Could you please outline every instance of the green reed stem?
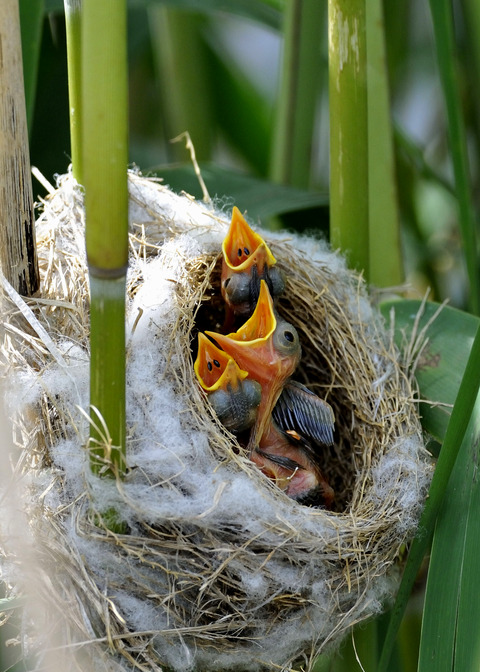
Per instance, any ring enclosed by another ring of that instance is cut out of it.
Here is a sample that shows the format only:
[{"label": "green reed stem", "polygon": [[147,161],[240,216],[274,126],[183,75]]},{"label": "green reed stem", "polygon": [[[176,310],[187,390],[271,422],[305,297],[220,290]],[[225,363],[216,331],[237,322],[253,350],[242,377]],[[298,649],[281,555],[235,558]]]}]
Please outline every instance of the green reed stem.
[{"label": "green reed stem", "polygon": [[367,280],[370,276],[369,261],[369,219],[368,158],[369,154],[368,139],[368,110],[366,60],[367,49],[365,0],[329,0],[328,8],[329,34],[329,89],[330,111],[330,238],[332,246],[346,251],[351,266],[363,271]]},{"label": "green reed stem", "polygon": [[82,0],[64,0],[66,27],[67,57],[69,96],[69,110],[71,145],[71,155],[73,176],[79,183],[83,183],[82,135],[82,48],[81,39],[82,27],[81,14]]},{"label": "green reed stem", "polygon": [[127,177],[128,148],[127,117],[127,61],[126,0],[84,0],[82,14],[82,87],[83,105],[82,148],[84,172],[86,223],[86,244],[91,290],[91,372],[90,397],[92,426],[91,433],[92,455],[91,464],[93,472],[111,475],[123,474],[125,465],[125,281],[128,257],[128,200]]},{"label": "green reed stem", "polygon": [[281,89],[278,103],[270,173],[274,181],[300,188],[308,188],[310,182],[312,158],[312,138],[314,134],[315,112],[320,90],[322,68],[321,55],[321,47],[325,13],[325,7],[316,0],[292,0],[286,5],[284,27],[284,51]]},{"label": "green reed stem", "polygon": [[393,133],[390,110],[389,91],[387,72],[383,7],[381,0],[369,0],[366,4],[368,128],[368,207],[369,229],[369,254],[370,282],[379,287],[394,286],[403,282],[403,267],[401,250],[394,154],[393,147]]},{"label": "green reed stem", "polygon": [[390,109],[385,48],[382,0],[329,0],[329,83],[330,105],[330,218],[331,244],[347,253],[351,266],[363,270],[366,280],[380,286],[390,286],[400,283],[403,277]]}]

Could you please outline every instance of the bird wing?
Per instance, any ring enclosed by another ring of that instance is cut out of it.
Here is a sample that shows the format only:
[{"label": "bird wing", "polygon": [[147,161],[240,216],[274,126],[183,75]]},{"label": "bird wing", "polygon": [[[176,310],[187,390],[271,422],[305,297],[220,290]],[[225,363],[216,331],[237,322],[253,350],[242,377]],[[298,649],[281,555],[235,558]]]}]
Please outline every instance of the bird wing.
[{"label": "bird wing", "polygon": [[284,387],[271,415],[275,422],[283,431],[292,430],[297,432],[303,437],[325,445],[332,445],[334,441],[333,436],[335,420],[331,406],[302,384],[298,382],[290,380]]}]

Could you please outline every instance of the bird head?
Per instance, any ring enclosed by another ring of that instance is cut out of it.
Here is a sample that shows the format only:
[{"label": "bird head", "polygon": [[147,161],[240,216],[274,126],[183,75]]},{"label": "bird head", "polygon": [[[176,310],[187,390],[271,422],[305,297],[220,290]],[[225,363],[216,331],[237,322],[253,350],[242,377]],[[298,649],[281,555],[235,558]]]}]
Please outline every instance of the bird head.
[{"label": "bird head", "polygon": [[262,280],[260,284],[260,292],[258,301],[252,316],[235,332],[227,335],[206,331],[238,364],[242,369],[248,372],[249,376],[262,384],[278,378],[285,380],[293,373],[300,359],[301,349],[298,334],[295,327],[281,318],[275,313],[272,300],[266,283]]},{"label": "bird head", "polygon": [[239,382],[245,379],[248,375],[247,371],[242,370],[231,356],[219,348],[202,333],[198,333],[198,350],[197,357],[194,364],[194,369],[198,380],[201,386],[207,393],[211,393],[219,389],[226,389],[229,384],[234,388],[238,387]]},{"label": "bird head", "polygon": [[261,277],[268,279],[271,290],[276,296],[283,291],[284,283],[281,272],[271,268],[276,264],[276,260],[263,238],[250,228],[238,209],[234,206],[230,226],[222,245],[223,259],[221,281],[221,289],[222,295],[227,305],[235,314],[250,315],[258,298]]},{"label": "bird head", "polygon": [[234,359],[218,348],[203,334],[199,332],[198,339],[199,343],[197,358],[194,365],[195,373],[200,384],[207,393],[210,401],[219,419],[227,429],[238,434],[250,428],[256,421],[258,408],[261,401],[261,389],[258,382],[248,379],[248,373],[240,369]]}]

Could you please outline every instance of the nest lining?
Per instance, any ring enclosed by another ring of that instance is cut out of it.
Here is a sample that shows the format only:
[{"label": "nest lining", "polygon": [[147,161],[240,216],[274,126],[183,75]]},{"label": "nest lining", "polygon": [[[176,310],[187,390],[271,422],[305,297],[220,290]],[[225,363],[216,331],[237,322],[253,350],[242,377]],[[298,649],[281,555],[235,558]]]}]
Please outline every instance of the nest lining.
[{"label": "nest lining", "polygon": [[[67,612],[63,641],[90,641],[91,660],[106,670],[123,663],[154,669],[287,669],[300,658],[308,671],[316,655],[339,639],[351,625],[379,611],[395,580],[393,566],[402,545],[415,528],[430,475],[410,383],[390,338],[369,301],[361,278],[346,270],[343,259],[312,238],[263,233],[286,276],[288,285],[277,309],[298,329],[304,354],[295,376],[333,405],[337,428],[335,447],[325,450],[323,470],[337,494],[334,512],[304,507],[289,499],[248,461],[233,436],[222,427],[195,381],[191,349],[197,330],[222,320],[219,296],[219,254],[229,217],[132,173],[130,177],[131,261],[128,279],[128,454],[129,474],[123,484],[91,477],[85,448],[88,429],[84,416],[75,406],[88,407],[88,291],[83,245],[82,200],[70,176],[64,177],[38,221],[37,234],[42,280],[42,298],[28,301],[34,315],[52,341],[46,343],[10,302],[2,353],[21,393],[11,401],[23,469],[32,479],[26,502],[46,576],[55,565],[54,595],[48,599]],[[92,523],[92,504],[99,510],[121,509],[131,533],[118,536]],[[108,642],[115,656],[103,656],[103,642]]]}]

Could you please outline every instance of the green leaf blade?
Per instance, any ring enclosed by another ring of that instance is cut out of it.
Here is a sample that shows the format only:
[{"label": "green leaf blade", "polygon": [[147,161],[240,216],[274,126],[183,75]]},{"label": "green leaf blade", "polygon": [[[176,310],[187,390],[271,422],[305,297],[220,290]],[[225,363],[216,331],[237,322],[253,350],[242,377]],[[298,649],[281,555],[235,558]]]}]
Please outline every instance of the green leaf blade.
[{"label": "green leaf blade", "polygon": [[[466,529],[463,561],[460,573],[461,579],[456,632],[455,667],[456,671],[480,669],[480,639],[478,635],[480,631],[480,601],[478,597],[478,541],[480,537],[480,486],[478,476],[478,448],[480,437],[480,412],[477,401],[476,415],[472,420],[474,425],[470,433],[468,457],[468,465],[471,478],[467,480],[470,496]],[[454,512],[458,511],[457,501],[453,500],[450,505]]]},{"label": "green leaf blade", "polygon": [[[475,336],[473,341],[455,402],[445,434],[444,440],[423,513],[421,517],[417,534],[413,540],[385,639],[377,672],[387,672],[389,668],[389,661],[403,614],[418,571],[432,535],[437,516],[443,502],[451,474],[461,445],[464,440],[476,401],[480,384],[480,329],[477,325]],[[443,354],[448,358],[448,351]]]},{"label": "green leaf blade", "polygon": [[426,591],[419,662],[419,668],[424,672],[446,672],[478,669],[478,651],[474,645],[480,628],[480,613],[477,589],[478,581],[478,541],[480,530],[480,499],[476,476],[477,469],[475,452],[479,449],[474,448],[480,437],[480,404],[478,399],[456,462],[437,521],[432,548]]},{"label": "green leaf blade", "polygon": [[[428,340],[418,360],[415,376],[419,386],[421,398],[432,403],[421,403],[419,409],[424,428],[438,440],[442,441],[450,418],[451,408],[455,401],[477,328],[480,322],[477,317],[448,306],[443,307],[433,302],[427,302],[418,321],[417,332],[424,330]],[[381,306],[381,311],[387,319],[391,310],[395,310],[395,338],[398,346],[402,349],[405,344],[412,337],[412,333],[422,302],[417,300],[384,302]]]},{"label": "green leaf blade", "polygon": [[463,252],[470,285],[470,310],[478,315],[480,311],[480,277],[478,273],[478,245],[475,218],[475,214],[470,185],[468,161],[467,135],[463,117],[459,79],[456,67],[456,60],[452,3],[448,0],[430,0],[430,8],[434,29],[438,68],[445,98],[450,146],[459,210],[460,228],[463,241]]},{"label": "green leaf blade", "polygon": [[30,134],[32,129],[38,71],[42,33],[42,27],[44,16],[44,0],[19,0],[20,21],[22,38],[22,48],[23,68],[28,129]]}]

